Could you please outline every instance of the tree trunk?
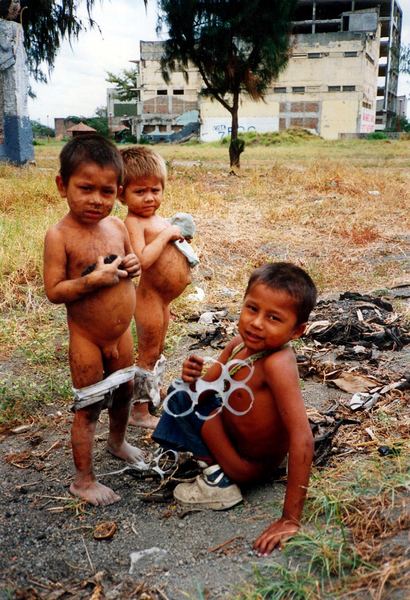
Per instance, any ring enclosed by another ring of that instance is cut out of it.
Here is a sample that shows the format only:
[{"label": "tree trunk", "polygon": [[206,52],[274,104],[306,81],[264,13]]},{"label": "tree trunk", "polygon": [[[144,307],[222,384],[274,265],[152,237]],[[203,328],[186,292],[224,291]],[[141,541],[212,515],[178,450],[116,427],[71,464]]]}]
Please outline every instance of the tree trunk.
[{"label": "tree trunk", "polygon": [[231,114],[232,119],[231,124],[231,140],[229,148],[230,164],[231,169],[240,168],[240,155],[243,151],[245,145],[243,140],[238,139],[238,119],[239,97],[239,91],[234,93],[232,109]]}]

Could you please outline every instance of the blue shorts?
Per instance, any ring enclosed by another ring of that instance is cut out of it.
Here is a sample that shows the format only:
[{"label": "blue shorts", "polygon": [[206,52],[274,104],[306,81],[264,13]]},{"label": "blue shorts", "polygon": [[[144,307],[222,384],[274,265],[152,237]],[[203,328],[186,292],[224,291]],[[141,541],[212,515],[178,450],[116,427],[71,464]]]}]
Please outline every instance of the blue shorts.
[{"label": "blue shorts", "polygon": [[[212,457],[210,451],[204,443],[201,436],[201,430],[205,422],[202,418],[201,420],[193,411],[189,414],[182,417],[175,417],[165,412],[162,415],[156,428],[153,433],[152,438],[165,449],[172,449],[178,451],[183,451],[192,452],[196,458],[205,460]],[[168,403],[168,407],[174,414],[178,415],[189,409],[193,402],[184,391],[178,391],[173,394]],[[222,399],[215,394],[209,394],[207,398],[196,407],[198,412],[204,416],[207,416],[222,405]],[[174,390],[172,384],[168,390],[168,395]]]}]

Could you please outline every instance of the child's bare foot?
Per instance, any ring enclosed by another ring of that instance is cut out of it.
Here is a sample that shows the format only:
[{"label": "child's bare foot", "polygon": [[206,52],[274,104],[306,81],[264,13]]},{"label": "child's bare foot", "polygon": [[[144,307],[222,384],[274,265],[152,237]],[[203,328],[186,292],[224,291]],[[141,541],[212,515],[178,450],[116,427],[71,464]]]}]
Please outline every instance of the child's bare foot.
[{"label": "child's bare foot", "polygon": [[154,430],[158,424],[159,418],[151,414],[148,409],[148,403],[141,403],[137,402],[132,406],[128,423],[128,425],[136,426]]},{"label": "child's bare foot", "polygon": [[110,453],[119,458],[131,464],[144,460],[144,456],[143,451],[139,448],[131,445],[124,440],[122,444],[117,448],[113,446],[109,441],[107,444],[107,449]]},{"label": "child's bare foot", "polygon": [[74,496],[78,497],[95,506],[102,506],[111,504],[119,501],[121,497],[108,487],[96,481],[93,481],[88,483],[82,482],[77,483],[73,482],[70,487],[70,491]]}]

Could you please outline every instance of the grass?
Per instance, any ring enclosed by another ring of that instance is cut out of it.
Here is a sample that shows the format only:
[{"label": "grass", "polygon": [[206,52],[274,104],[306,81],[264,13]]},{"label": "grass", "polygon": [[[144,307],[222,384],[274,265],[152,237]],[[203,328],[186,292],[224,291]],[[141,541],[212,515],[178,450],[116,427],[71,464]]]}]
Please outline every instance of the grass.
[{"label": "grass", "polygon": [[[227,307],[237,313],[250,269],[268,260],[290,260],[308,269],[322,292],[383,290],[402,277],[408,232],[410,175],[408,167],[410,141],[363,140],[330,142],[290,132],[286,135],[248,136],[239,177],[229,176],[227,144],[166,145],[157,147],[167,161],[170,176],[161,213],[167,216],[181,210],[195,214],[198,232],[193,242],[202,262],[192,284],[204,288],[206,305]],[[240,598],[250,600],[341,598],[350,592],[358,597],[388,598],[393,586],[403,586],[409,559],[393,556],[386,565],[381,547],[387,533],[400,534],[408,525],[402,491],[409,486],[408,449],[404,400],[399,398],[393,408],[385,405],[367,416],[361,428],[350,428],[343,443],[355,449],[367,438],[363,428],[370,425],[380,443],[397,449],[398,455],[381,458],[374,448],[360,450],[346,460],[313,474],[305,511],[306,528],[287,545],[279,561],[272,560],[266,568],[260,568]],[[18,168],[0,164],[0,320],[0,427],[5,428],[34,419],[41,419],[51,406],[69,407],[71,394],[67,355],[67,334],[64,307],[51,305],[45,298],[42,283],[42,250],[45,231],[65,213],[66,205],[56,192],[54,181],[61,144],[54,142],[36,147],[37,167]],[[173,315],[166,344],[166,354],[171,357],[186,332],[185,317],[203,307],[188,300],[190,289],[173,304]],[[123,218],[126,210],[118,203],[114,213]]]}]

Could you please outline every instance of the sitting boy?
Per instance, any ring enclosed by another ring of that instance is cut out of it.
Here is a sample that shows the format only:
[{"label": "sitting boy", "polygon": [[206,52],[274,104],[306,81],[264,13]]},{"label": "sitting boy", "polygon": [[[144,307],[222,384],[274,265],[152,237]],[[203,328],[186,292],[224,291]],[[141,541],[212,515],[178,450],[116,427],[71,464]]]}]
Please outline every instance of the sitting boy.
[{"label": "sitting boy", "polygon": [[[149,413],[149,400],[159,403],[159,389],[161,365],[160,358],[163,350],[170,317],[169,304],[182,293],[191,280],[190,266],[198,262],[188,244],[177,245],[187,237],[191,237],[192,229],[189,222],[175,218],[178,225],[172,225],[169,221],[156,213],[162,202],[167,172],[163,158],[147,147],[132,147],[121,151],[124,164],[124,188],[121,198],[128,208],[125,224],[129,233],[132,247],[140,261],[142,273],[136,294],[137,302],[135,317],[138,339],[138,366],[145,371],[142,378],[142,385],[139,387],[137,375],[134,397],[135,402],[132,408],[129,424],[154,429],[159,419]],[[184,225],[188,225],[187,232],[181,231]],[[190,215],[185,215],[189,220]]]},{"label": "sitting boy", "polygon": [[59,222],[48,230],[45,239],[44,266],[44,280],[46,295],[51,302],[66,304],[69,333],[69,360],[73,385],[86,400],[75,404],[71,437],[76,476],[70,487],[71,493],[94,505],[106,505],[117,501],[121,498],[111,489],[96,481],[93,469],[92,450],[96,425],[106,394],[93,395],[94,384],[117,371],[120,376],[110,385],[113,375],[97,387],[106,387],[110,395],[108,399],[109,423],[108,450],[114,455],[129,462],[137,462],[141,457],[141,451],[125,442],[125,436],[132,393],[134,371],[124,369],[133,365],[133,342],[130,330],[130,324],[135,308],[135,290],[131,278],[140,273],[139,261],[132,251],[127,231],[121,219],[109,216],[121,187],[123,172],[121,156],[113,143],[95,134],[72,138],[60,152],[60,171],[55,180],[60,196],[67,199],[69,211]]},{"label": "sitting boy", "polygon": [[[193,354],[183,363],[182,380],[188,384],[204,390],[200,395],[196,413],[191,411],[192,402],[187,391],[175,391],[166,399],[164,412],[152,437],[163,447],[190,452],[209,465],[194,483],[181,483],[174,489],[174,497],[186,506],[217,509],[229,508],[243,499],[238,484],[256,481],[268,477],[288,454],[288,479],[282,517],[271,524],[254,542],[254,549],[264,556],[298,530],[308,484],[313,453],[313,439],[300,389],[298,371],[294,353],[289,343],[303,334],[309,314],[316,302],[316,288],[308,274],[300,268],[290,263],[264,264],[250,275],[238,324],[239,336],[230,341],[217,360],[223,364],[235,359],[228,368],[231,380],[230,388],[219,395],[215,390],[221,366],[214,363],[200,380],[204,359]],[[238,358],[255,368],[249,381],[249,366],[235,362]],[[222,401],[221,395],[228,398],[229,405]],[[207,384],[214,391],[206,391]]]}]

